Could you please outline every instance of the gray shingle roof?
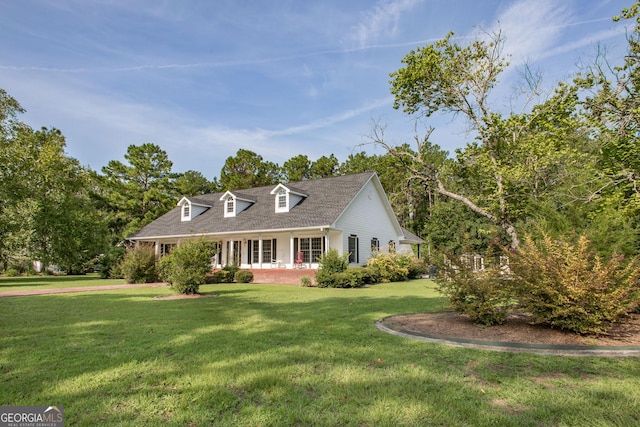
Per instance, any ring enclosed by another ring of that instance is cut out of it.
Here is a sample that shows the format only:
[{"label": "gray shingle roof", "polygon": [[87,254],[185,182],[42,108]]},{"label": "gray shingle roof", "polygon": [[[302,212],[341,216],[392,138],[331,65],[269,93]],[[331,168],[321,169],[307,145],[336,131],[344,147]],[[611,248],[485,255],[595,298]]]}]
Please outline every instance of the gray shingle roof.
[{"label": "gray shingle roof", "polygon": [[368,181],[374,176],[374,171],[364,173],[297,182],[285,185],[309,196],[285,213],[276,213],[274,195],[270,194],[275,185],[242,190],[242,196],[255,201],[252,205],[234,217],[224,218],[224,202],[219,200],[224,192],[197,196],[198,202],[212,207],[190,221],[181,221],[181,209],[177,207],[129,237],[134,240],[167,236],[187,236],[191,235],[276,230],[328,226],[334,223]]}]

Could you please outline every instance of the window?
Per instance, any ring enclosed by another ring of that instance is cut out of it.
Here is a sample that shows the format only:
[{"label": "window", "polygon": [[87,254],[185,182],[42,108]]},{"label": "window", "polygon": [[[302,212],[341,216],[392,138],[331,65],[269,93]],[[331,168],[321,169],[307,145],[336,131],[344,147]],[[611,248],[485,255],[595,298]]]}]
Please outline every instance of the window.
[{"label": "window", "polygon": [[286,208],[287,204],[287,199],[286,190],[283,189],[278,192],[278,208]]},{"label": "window", "polygon": [[234,200],[232,197],[228,197],[226,203],[226,212],[229,213],[234,213]]},{"label": "window", "polygon": [[183,206],[182,217],[188,219],[190,216],[190,205],[187,204]]},{"label": "window", "polygon": [[294,253],[297,253],[299,251],[303,252],[303,263],[313,263],[318,262],[318,258],[320,258],[324,251],[324,238],[320,237],[314,237],[310,238],[294,238]]},{"label": "window", "polygon": [[380,248],[379,238],[373,237],[371,240],[371,251],[378,252],[379,252]]},{"label": "window", "polygon": [[165,257],[163,256],[169,255],[172,250],[176,245],[175,244],[171,244],[161,243],[159,253],[160,257]]},{"label": "window", "polygon": [[355,235],[350,235],[348,240],[349,262],[350,263],[358,263],[359,261],[359,253],[358,255],[359,250],[358,237]]}]

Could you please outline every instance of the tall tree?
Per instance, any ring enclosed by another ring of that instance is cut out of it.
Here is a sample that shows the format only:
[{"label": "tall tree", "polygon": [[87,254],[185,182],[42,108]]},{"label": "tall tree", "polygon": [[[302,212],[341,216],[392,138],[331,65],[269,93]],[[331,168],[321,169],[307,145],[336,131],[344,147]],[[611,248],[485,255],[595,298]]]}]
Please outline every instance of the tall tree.
[{"label": "tall tree", "polygon": [[338,173],[339,162],[335,155],[332,154],[328,156],[322,156],[312,163],[310,172],[312,179],[324,178],[334,176]]},{"label": "tall tree", "polygon": [[302,154],[293,157],[284,162],[281,168],[283,179],[286,182],[293,182],[311,179],[311,163],[307,156]]},{"label": "tall tree", "polygon": [[235,156],[228,157],[220,173],[220,184],[223,190],[238,190],[255,187],[274,184],[278,183],[280,179],[280,168],[272,162],[264,161],[263,157],[249,150],[243,149],[239,149]]},{"label": "tall tree", "polygon": [[[567,168],[572,168],[579,163],[572,141],[580,137],[581,125],[575,115],[577,96],[574,89],[562,85],[547,102],[538,105],[529,113],[503,115],[491,108],[489,97],[498,80],[500,74],[509,63],[502,53],[503,38],[498,32],[487,41],[477,39],[465,47],[452,42],[452,32],[444,39],[410,53],[402,61],[405,66],[391,75],[391,91],[395,96],[394,108],[401,108],[407,113],[428,118],[436,112],[461,116],[466,120],[474,138],[464,149],[458,149],[456,162],[434,163],[428,154],[430,128],[424,138],[416,138],[417,148],[414,152],[399,152],[386,143],[379,132],[373,131],[373,141],[386,147],[390,153],[411,159],[405,162],[413,177],[436,189],[439,194],[462,203],[500,228],[509,236],[511,248],[517,249],[520,240],[516,225],[522,219],[523,195],[543,185],[548,192],[550,186],[567,181]],[[559,159],[563,160],[560,168],[553,162]]]},{"label": "tall tree", "polygon": [[187,196],[193,196],[211,193],[218,190],[216,184],[210,181],[201,173],[197,171],[189,170],[183,173],[178,174],[173,183],[175,187],[177,194]]},{"label": "tall tree", "polygon": [[176,194],[171,183],[175,176],[171,171],[173,165],[166,152],[156,145],[151,143],[146,143],[139,146],[129,145],[125,157],[127,164],[114,160],[108,162],[107,166],[102,168],[104,197],[113,214],[113,229],[120,238],[125,237],[132,232],[147,224],[174,207]]}]

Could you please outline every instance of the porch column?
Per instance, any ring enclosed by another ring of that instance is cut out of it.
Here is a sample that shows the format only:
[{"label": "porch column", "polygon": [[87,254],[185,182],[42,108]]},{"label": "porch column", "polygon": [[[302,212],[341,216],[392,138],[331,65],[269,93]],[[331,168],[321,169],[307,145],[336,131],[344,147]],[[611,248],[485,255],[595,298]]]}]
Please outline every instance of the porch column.
[{"label": "porch column", "polygon": [[[259,235],[258,246],[258,252],[259,252],[258,256],[258,260],[259,268],[262,268],[263,258],[263,239],[261,234]],[[269,262],[271,261],[270,259]]]},{"label": "porch column", "polygon": [[158,258],[160,257],[160,243],[159,241],[155,241],[155,257]]},{"label": "porch column", "polygon": [[294,250],[294,236],[292,232],[290,235],[290,268],[294,268],[294,261],[295,257]]},{"label": "porch column", "polygon": [[234,240],[230,240],[229,243],[229,262],[232,266],[234,263]]}]

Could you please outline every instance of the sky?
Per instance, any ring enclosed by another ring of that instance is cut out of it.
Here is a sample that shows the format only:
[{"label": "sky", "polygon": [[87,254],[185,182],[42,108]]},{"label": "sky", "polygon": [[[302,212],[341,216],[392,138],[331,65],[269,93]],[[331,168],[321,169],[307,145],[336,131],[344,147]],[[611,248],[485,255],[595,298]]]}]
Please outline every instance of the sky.
[{"label": "sky", "polygon": [[392,144],[408,142],[432,125],[431,141],[451,153],[472,140],[463,122],[444,115],[419,120],[394,109],[388,75],[402,66],[401,59],[415,48],[433,43],[452,30],[461,45],[499,29],[505,37],[505,53],[510,55],[511,64],[491,96],[492,107],[500,112],[519,111],[517,95],[525,68],[541,73],[545,90],[550,91],[560,81],[565,81],[594,60],[597,52],[605,52],[610,63],[621,64],[626,47],[627,22],[613,22],[611,18],[632,1],[606,0],[196,0],[0,0],[0,85],[27,110],[20,119],[36,129],[44,126],[60,129],[66,138],[68,155],[97,171],[111,160],[125,161],[126,147],[151,142],[167,152],[176,173],[194,169],[210,179],[218,177],[226,159],[244,148],[280,165],[293,156],[304,154],[312,161],[333,154],[342,162],[355,153],[383,154],[382,149],[369,144],[373,121],[385,126],[385,139]]}]

